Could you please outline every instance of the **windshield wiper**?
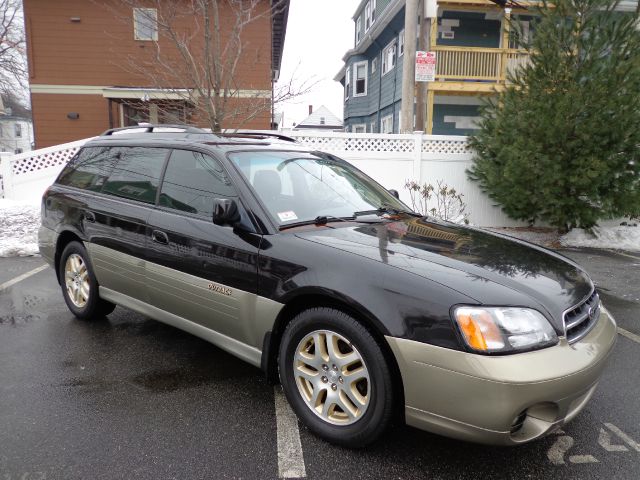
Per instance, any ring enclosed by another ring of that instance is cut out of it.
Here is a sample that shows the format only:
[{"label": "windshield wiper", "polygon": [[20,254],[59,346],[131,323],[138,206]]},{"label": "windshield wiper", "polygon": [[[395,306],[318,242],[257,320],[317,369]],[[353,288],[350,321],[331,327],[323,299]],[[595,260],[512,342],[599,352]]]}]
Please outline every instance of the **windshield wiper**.
[{"label": "windshield wiper", "polygon": [[403,209],[398,209],[386,204],[382,204],[379,208],[370,210],[354,212],[354,217],[357,217],[365,215],[380,214],[388,214],[397,215],[402,213],[414,216],[422,216],[415,212]]},{"label": "windshield wiper", "polygon": [[279,230],[282,230],[295,227],[309,225],[325,225],[330,222],[347,222],[355,220],[355,217],[337,217],[329,215],[320,215],[314,219],[295,222],[279,226]]}]

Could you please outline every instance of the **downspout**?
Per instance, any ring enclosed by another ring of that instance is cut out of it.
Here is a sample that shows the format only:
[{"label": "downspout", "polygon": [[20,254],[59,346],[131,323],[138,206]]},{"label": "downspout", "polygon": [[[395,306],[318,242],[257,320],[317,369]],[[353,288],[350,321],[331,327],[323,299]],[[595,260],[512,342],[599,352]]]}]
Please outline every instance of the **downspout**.
[{"label": "downspout", "polygon": [[379,52],[377,56],[378,62],[379,85],[378,92],[378,101],[376,119],[376,126],[380,131],[380,111],[381,103],[382,81],[382,49],[376,37],[373,41],[373,43],[378,49],[379,47]]},{"label": "downspout", "polygon": [[[396,101],[395,98],[397,87],[397,61],[399,57],[399,46],[397,42],[397,38],[399,33],[398,31],[394,31],[394,36],[396,43],[396,63],[394,66],[395,71],[394,72],[394,83],[392,100],[392,104],[393,109],[392,114],[392,134],[395,129],[396,122],[395,121],[395,105]],[[404,63],[404,58],[403,61]]]}]

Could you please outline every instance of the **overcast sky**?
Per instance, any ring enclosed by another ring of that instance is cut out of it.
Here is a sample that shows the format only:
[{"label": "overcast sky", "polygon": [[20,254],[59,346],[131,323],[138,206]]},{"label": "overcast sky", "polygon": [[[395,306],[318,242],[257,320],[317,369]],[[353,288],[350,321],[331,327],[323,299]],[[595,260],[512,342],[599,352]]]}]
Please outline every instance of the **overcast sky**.
[{"label": "overcast sky", "polygon": [[333,78],[343,65],[342,58],[345,52],[353,46],[354,34],[354,24],[352,16],[360,0],[291,0],[280,78],[280,82],[286,82],[293,77],[298,85],[306,81],[319,81],[308,94],[277,107],[277,111],[284,111],[284,126],[288,127],[305,119],[308,114],[308,104],[317,108],[323,104],[342,120],[343,112],[343,88]]}]

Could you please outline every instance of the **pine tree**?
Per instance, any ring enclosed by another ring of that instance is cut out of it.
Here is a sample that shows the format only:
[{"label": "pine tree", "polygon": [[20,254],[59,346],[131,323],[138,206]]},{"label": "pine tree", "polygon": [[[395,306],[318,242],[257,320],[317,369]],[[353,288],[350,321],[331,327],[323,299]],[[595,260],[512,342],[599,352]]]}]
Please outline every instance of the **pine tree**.
[{"label": "pine tree", "polygon": [[538,9],[539,19],[530,45],[523,45],[530,53],[530,63],[514,73],[506,89],[484,107],[478,131],[469,141],[476,155],[468,174],[512,218],[532,222],[542,220],[564,232],[575,227],[591,229],[600,219],[640,214],[640,32],[636,25],[636,16],[615,11],[618,2],[611,0],[556,0],[551,4],[544,1]]}]

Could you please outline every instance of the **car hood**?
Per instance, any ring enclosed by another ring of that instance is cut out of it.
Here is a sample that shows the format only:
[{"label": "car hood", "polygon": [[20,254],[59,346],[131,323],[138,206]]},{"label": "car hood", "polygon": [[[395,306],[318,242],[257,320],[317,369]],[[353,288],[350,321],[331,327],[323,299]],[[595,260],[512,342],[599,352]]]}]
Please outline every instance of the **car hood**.
[{"label": "car hood", "polygon": [[563,332],[563,312],[584,300],[592,291],[593,285],[586,273],[572,261],[556,253],[514,238],[482,230],[407,216],[369,224],[355,223],[335,224],[295,233],[299,238],[363,256],[399,268],[441,284],[486,305],[512,305],[527,306],[545,311],[558,332]]}]

